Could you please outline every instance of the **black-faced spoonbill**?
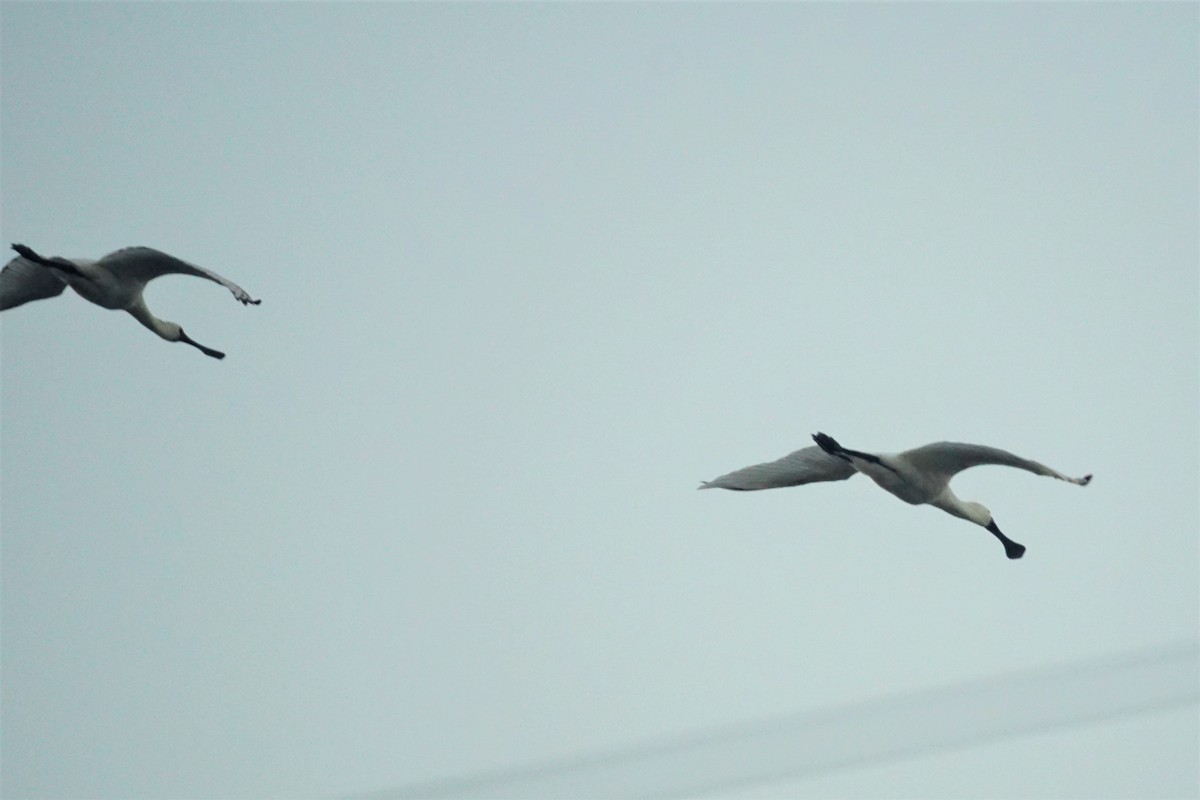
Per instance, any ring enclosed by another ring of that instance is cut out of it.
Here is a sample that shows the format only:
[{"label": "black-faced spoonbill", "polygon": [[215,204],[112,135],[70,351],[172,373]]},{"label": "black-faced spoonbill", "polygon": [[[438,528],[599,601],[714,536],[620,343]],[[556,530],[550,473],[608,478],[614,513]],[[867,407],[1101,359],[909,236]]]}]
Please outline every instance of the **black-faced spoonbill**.
[{"label": "black-faced spoonbill", "polygon": [[747,491],[794,486],[815,482],[845,480],[860,471],[884,489],[910,504],[929,504],[985,528],[1001,541],[1009,559],[1021,558],[1027,548],[1010,539],[1001,532],[988,509],[979,503],[962,501],[950,489],[949,482],[955,474],[971,467],[991,464],[1009,466],[1085,486],[1092,480],[1091,473],[1080,478],[1068,477],[1044,465],[993,447],[950,442],[938,442],[895,454],[871,454],[844,448],[835,440],[821,432],[812,436],[818,446],[801,449],[775,461],[746,467],[701,484],[700,489],[714,488]]},{"label": "black-faced spoonbill", "polygon": [[87,259],[45,258],[24,245],[14,244],[13,248],[19,255],[8,263],[0,273],[0,311],[16,307],[28,302],[58,296],[68,284],[82,297],[104,308],[127,311],[141,323],[167,341],[184,342],[217,359],[224,359],[225,353],[204,346],[190,338],[178,324],[158,319],[148,309],[142,296],[147,282],[164,275],[181,274],[204,278],[227,287],[240,303],[257,305],[262,301],[253,299],[238,285],[216,273],[147,247],[133,247],[117,250],[96,261]]}]

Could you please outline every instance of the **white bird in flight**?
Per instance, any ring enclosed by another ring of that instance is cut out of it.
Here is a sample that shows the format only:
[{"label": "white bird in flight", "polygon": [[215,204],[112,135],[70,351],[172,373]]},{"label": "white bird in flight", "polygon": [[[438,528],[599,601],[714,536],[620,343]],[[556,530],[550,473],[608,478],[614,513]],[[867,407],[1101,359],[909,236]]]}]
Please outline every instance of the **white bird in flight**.
[{"label": "white bird in flight", "polygon": [[24,245],[14,243],[13,248],[19,255],[8,263],[0,273],[0,312],[28,302],[58,296],[69,285],[82,297],[104,308],[127,311],[141,323],[167,341],[184,342],[217,359],[225,358],[225,353],[204,346],[191,339],[178,324],[157,318],[148,310],[143,297],[144,286],[155,278],[170,274],[194,275],[226,286],[242,304],[259,304],[262,300],[255,300],[238,285],[214,272],[147,247],[129,247],[111,253],[98,260],[43,257]]},{"label": "white bird in flight", "polygon": [[775,461],[746,467],[703,483],[699,489],[716,488],[745,491],[794,486],[815,482],[844,480],[861,471],[881,487],[910,504],[929,504],[985,528],[1001,541],[1009,559],[1020,559],[1027,549],[1001,533],[988,509],[979,503],[960,500],[950,489],[949,482],[954,475],[970,467],[989,464],[1010,466],[1084,486],[1092,480],[1091,473],[1080,478],[1068,477],[1044,465],[993,447],[951,442],[938,442],[895,454],[871,454],[844,448],[835,440],[821,432],[812,436],[817,446],[800,449]]}]

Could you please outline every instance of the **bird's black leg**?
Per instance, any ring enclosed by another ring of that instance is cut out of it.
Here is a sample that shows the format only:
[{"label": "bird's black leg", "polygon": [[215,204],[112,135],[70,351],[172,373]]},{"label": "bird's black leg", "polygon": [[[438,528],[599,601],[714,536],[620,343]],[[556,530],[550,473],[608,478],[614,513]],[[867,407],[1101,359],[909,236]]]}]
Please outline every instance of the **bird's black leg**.
[{"label": "bird's black leg", "polygon": [[838,442],[831,437],[823,433],[817,433],[812,436],[813,439],[820,448],[831,455],[842,457],[849,456],[860,458],[871,463],[880,464],[880,459],[876,456],[870,454],[852,450],[842,447]]},{"label": "bird's black leg", "polygon": [[52,267],[81,276],[79,269],[73,264],[65,259],[61,259],[55,260],[46,258],[38,254],[26,245],[20,244],[13,244],[12,249],[17,252],[20,256],[32,262],[45,267]]},{"label": "bird's black leg", "polygon": [[817,433],[812,435],[813,440],[822,450],[831,455],[838,456],[842,456],[843,450],[839,443],[831,437],[823,433]]},{"label": "bird's black leg", "polygon": [[999,539],[1005,548],[1006,554],[1009,559],[1018,559],[1022,557],[1026,551],[1026,547],[1013,541],[1001,532],[994,520],[991,520],[986,529]]},{"label": "bird's black leg", "polygon": [[893,467],[885,463],[877,456],[871,454],[844,448],[833,438],[823,433],[818,433],[811,436],[817,445],[827,453],[848,461],[850,456],[891,470],[894,474],[896,471]]},{"label": "bird's black leg", "polygon": [[47,259],[37,253],[27,246],[22,244],[13,244],[12,249],[25,259],[46,266],[50,266],[51,262]]}]

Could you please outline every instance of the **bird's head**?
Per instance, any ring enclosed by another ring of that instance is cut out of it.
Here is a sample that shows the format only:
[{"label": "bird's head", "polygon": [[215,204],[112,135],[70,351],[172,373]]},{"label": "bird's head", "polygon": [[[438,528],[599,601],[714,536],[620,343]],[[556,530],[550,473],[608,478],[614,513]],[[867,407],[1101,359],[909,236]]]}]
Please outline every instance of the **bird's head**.
[{"label": "bird's head", "polygon": [[986,528],[990,526],[993,520],[990,510],[980,503],[974,502],[963,502],[962,509],[966,519],[976,524]]}]

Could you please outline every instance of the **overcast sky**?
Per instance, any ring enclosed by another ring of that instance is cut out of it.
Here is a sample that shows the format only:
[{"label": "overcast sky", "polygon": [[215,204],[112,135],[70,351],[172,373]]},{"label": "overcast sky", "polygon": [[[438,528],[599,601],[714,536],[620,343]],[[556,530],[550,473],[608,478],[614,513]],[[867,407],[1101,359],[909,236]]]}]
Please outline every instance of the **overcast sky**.
[{"label": "overcast sky", "polygon": [[[150,308],[229,357],[217,362],[73,295],[4,312],[2,323],[2,744],[4,796],[59,798],[331,797],[472,774],[1144,648],[1194,643],[1200,626],[1199,7],[1195,4],[4,4],[0,13],[2,238],[49,254],[96,257],[124,245],[149,244],[224,274],[264,301],[246,309],[217,285],[178,276],[151,285]],[[1194,705],[728,792],[729,797],[1196,797],[1200,731]],[[859,450],[894,451],[942,439],[987,443],[1095,480],[1087,489],[993,466],[957,478],[958,496],[983,502],[1028,555],[1012,563],[986,531],[931,508],[905,506],[864,479],[763,493],[695,492],[698,481],[802,447],[818,429]]]}]

